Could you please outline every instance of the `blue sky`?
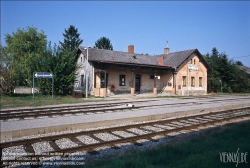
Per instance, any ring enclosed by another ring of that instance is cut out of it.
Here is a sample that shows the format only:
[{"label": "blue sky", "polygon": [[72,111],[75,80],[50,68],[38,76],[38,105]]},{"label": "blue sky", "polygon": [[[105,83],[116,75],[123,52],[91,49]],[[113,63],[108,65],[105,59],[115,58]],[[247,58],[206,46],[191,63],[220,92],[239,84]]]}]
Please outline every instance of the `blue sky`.
[{"label": "blue sky", "polygon": [[114,50],[123,51],[127,51],[127,46],[133,44],[135,47],[135,52],[153,55],[156,54],[162,54],[166,45],[166,41],[169,41],[170,52],[178,51],[196,48],[203,54],[210,53],[213,47],[217,48],[219,52],[225,52],[229,57],[240,61],[245,65],[250,66],[250,1],[185,1],[127,1],[122,1],[118,2],[112,1],[51,1],[1,1],[1,43],[5,46],[5,34],[10,34],[17,31],[18,28],[25,28],[28,26],[33,26],[44,31],[47,36],[47,40],[56,43],[63,40],[62,32],[71,25],[75,25],[81,35],[80,37],[84,40],[82,45],[87,46],[93,46],[96,40],[103,36],[108,37],[113,45]]}]

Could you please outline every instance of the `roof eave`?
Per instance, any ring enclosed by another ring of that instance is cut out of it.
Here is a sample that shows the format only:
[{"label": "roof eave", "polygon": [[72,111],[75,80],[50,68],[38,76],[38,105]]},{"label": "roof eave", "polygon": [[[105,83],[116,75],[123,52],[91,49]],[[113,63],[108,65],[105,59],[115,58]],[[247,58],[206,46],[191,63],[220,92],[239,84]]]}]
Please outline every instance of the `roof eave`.
[{"label": "roof eave", "polygon": [[133,66],[135,65],[143,67],[151,67],[163,69],[163,68],[172,69],[175,67],[166,65],[161,65],[145,64],[140,64],[129,62],[123,62],[111,61],[97,60],[93,60],[89,59],[89,61],[96,62],[107,63],[111,64],[124,65],[133,65]]}]

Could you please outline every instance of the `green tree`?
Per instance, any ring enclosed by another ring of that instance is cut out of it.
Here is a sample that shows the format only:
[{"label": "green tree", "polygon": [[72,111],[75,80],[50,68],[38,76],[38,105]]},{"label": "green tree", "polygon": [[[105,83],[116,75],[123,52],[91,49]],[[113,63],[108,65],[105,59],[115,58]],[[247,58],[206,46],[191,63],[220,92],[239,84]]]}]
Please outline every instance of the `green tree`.
[{"label": "green tree", "polygon": [[207,62],[211,68],[211,71],[209,71],[207,79],[207,84],[208,92],[214,92],[218,90],[220,86],[219,79],[220,81],[220,76],[218,71],[218,67],[217,63],[219,59],[219,55],[217,49],[215,48],[213,48],[211,54],[208,53],[204,56]]},{"label": "green tree", "polygon": [[54,75],[55,79],[55,90],[57,94],[68,94],[71,89],[71,87],[74,82],[76,74],[76,70],[77,64],[75,59],[74,56],[75,53],[65,50],[66,51],[61,51],[57,52],[56,56],[53,60],[55,65],[53,68]]},{"label": "green tree", "polygon": [[215,47],[214,49],[213,47],[211,55],[209,53],[204,56],[207,62],[211,68],[212,69],[208,74],[208,79],[207,77],[208,82],[207,87],[209,92],[217,92],[221,90],[221,85],[220,81],[222,81],[222,86],[223,92],[231,93],[232,92],[249,92],[250,88],[249,75],[238,67],[237,62],[235,63],[231,60],[229,60],[227,55],[224,53],[220,53],[220,55],[218,51]]},{"label": "green tree", "polygon": [[78,56],[77,52],[77,48],[80,46],[83,41],[83,40],[79,38],[80,34],[78,33],[78,29],[71,25],[68,29],[65,29],[65,33],[63,33],[64,39],[64,43],[60,42],[60,46],[56,53],[56,57],[53,58],[55,67],[54,65],[53,71],[55,75],[55,80],[56,92],[62,94],[68,94],[71,87],[75,80],[76,72],[77,66],[78,68],[77,62]]},{"label": "green tree", "polygon": [[[55,43],[53,48],[51,45],[51,43],[50,41],[47,45],[46,49],[43,54],[43,56],[39,61],[39,66],[36,68],[40,70],[38,71],[44,72],[48,72],[53,73],[53,77],[55,80],[54,70],[55,65],[56,67],[57,62],[53,60],[56,58],[57,54],[57,48],[58,48],[56,44]],[[51,94],[52,90],[51,83],[52,82],[51,79],[44,78],[42,79],[38,78],[35,80],[36,86],[39,86],[39,90],[44,94]],[[55,83],[54,86],[55,88]]]},{"label": "green tree", "polygon": [[32,27],[28,27],[25,29],[18,29],[17,32],[13,32],[12,34],[7,34],[5,38],[5,39],[7,46],[9,57],[9,66],[12,67],[12,79],[14,83],[14,85],[31,86],[32,84],[32,78],[33,72],[38,71],[38,67],[41,66],[39,62],[39,61],[43,56],[43,52],[45,51],[47,42],[46,37],[46,36],[43,31],[39,32],[38,33],[37,28]]},{"label": "green tree", "polygon": [[96,41],[95,44],[94,48],[105,49],[109,50],[113,50],[113,47],[109,38],[103,37],[102,37]]},{"label": "green tree", "polygon": [[78,29],[76,28],[72,25],[70,25],[70,26],[67,30],[66,28],[64,34],[63,32],[64,40],[63,42],[60,42],[60,49],[63,50],[68,50],[72,51],[76,49],[80,46],[83,41],[84,40],[80,39],[80,33],[78,33]]},{"label": "green tree", "polygon": [[236,63],[235,64],[240,66],[244,66],[242,62],[240,61],[236,61]]},{"label": "green tree", "polygon": [[13,93],[13,92],[15,85],[14,81],[13,80],[13,67],[11,65],[11,58],[8,52],[7,47],[4,47],[0,46],[0,93],[5,95]]}]

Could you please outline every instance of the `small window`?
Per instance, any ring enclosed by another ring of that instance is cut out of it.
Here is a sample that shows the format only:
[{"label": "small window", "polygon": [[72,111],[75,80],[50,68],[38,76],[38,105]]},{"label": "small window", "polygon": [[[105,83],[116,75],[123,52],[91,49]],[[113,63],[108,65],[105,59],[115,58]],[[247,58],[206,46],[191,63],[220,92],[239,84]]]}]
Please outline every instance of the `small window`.
[{"label": "small window", "polygon": [[81,63],[82,61],[82,56],[81,58]]},{"label": "small window", "polygon": [[194,63],[195,65],[195,61],[196,61],[194,58]]},{"label": "small window", "polygon": [[125,86],[125,75],[120,75],[120,79],[119,84],[121,86]]},{"label": "small window", "polygon": [[84,75],[81,75],[81,86],[84,86]]},{"label": "small window", "polygon": [[199,86],[202,87],[202,77],[199,77]]},{"label": "small window", "polygon": [[195,87],[195,77],[191,77],[191,86],[194,87]]},{"label": "small window", "polygon": [[186,76],[182,76],[182,85],[185,86],[186,86]]},{"label": "small window", "polygon": [[154,75],[150,75],[150,79],[154,79]]}]

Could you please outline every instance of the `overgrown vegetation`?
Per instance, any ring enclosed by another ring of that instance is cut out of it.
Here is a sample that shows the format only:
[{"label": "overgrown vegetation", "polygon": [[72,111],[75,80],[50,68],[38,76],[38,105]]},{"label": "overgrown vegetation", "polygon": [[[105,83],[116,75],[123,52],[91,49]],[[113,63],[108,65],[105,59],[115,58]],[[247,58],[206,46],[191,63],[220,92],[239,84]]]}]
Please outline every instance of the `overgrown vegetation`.
[{"label": "overgrown vegetation", "polygon": [[[223,168],[235,168],[237,163],[225,163],[221,162],[220,157],[220,153],[225,152],[236,153],[239,148],[239,153],[244,153],[248,152],[247,159],[247,163],[239,163],[236,168],[249,168],[250,164],[250,156],[249,158],[250,146],[249,140],[250,138],[250,121],[242,123],[234,124],[230,124],[230,127],[222,131],[216,132],[219,128],[209,131],[201,137],[197,137],[189,139],[185,137],[182,141],[174,143],[168,142],[168,144],[157,147],[139,152],[139,151],[128,154],[125,156],[118,156],[117,158],[109,159],[98,161],[90,165],[84,166],[87,168],[109,168],[113,167],[126,168],[156,168],[173,168],[171,167],[180,168],[191,168],[195,167],[204,168],[218,167]],[[211,134],[212,131],[217,133],[213,133]]]},{"label": "overgrown vegetation", "polygon": [[211,55],[209,53],[204,56],[208,64],[211,68],[211,69],[208,73],[207,84],[208,92],[218,92],[235,93],[249,93],[250,91],[250,75],[238,67],[243,65],[240,61],[234,62],[233,60],[229,60],[227,55],[224,53],[219,53],[217,49],[213,47]]}]

